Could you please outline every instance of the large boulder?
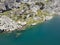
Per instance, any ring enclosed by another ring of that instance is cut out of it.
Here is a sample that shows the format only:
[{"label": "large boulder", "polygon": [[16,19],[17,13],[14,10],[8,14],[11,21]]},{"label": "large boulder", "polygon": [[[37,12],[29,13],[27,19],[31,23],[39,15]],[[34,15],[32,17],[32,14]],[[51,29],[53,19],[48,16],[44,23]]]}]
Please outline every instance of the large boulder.
[{"label": "large boulder", "polygon": [[1,13],[4,11],[2,10],[6,10],[4,3],[0,3],[0,13]]},{"label": "large boulder", "polygon": [[6,9],[12,9],[12,7],[13,7],[15,2],[17,1],[15,0],[5,0],[4,5],[5,3]]},{"label": "large boulder", "polygon": [[16,0],[16,2],[21,2],[23,0]]}]

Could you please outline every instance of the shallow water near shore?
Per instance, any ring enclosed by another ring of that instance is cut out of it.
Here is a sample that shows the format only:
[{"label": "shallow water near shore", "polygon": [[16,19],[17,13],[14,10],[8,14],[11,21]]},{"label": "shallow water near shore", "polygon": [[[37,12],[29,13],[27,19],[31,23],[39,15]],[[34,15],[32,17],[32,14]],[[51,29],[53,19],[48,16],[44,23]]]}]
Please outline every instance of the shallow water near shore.
[{"label": "shallow water near shore", "polygon": [[36,25],[36,26],[29,28],[22,32],[20,36],[19,34],[16,38],[16,33],[6,34],[0,34],[0,45],[60,45],[60,16],[57,16],[52,19],[52,20],[44,22],[44,23]]}]

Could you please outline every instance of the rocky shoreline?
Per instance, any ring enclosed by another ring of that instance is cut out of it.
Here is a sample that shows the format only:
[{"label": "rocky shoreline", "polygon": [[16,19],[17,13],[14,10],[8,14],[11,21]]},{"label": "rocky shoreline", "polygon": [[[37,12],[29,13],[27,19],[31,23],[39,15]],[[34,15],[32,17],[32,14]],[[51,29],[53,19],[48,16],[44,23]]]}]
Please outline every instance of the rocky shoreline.
[{"label": "rocky shoreline", "polygon": [[42,0],[44,1],[40,0],[36,1],[38,0],[0,0],[0,32],[8,32],[16,30],[20,30],[20,31],[26,27],[27,26],[31,26],[31,25],[35,26],[36,24],[41,23],[47,20],[51,20],[55,14],[59,14],[55,12],[60,12],[55,10],[55,9],[60,7],[59,6],[59,4],[58,7],[55,8],[55,6],[58,4],[55,5],[54,6],[55,2],[55,1],[50,0],[52,1],[48,0]]}]

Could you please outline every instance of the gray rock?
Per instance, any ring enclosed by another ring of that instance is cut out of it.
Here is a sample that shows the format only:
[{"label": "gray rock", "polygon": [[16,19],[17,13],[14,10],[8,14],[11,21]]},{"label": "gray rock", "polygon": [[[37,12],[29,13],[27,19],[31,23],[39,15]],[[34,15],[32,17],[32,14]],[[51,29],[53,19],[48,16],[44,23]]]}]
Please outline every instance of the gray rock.
[{"label": "gray rock", "polygon": [[1,13],[4,11],[2,10],[6,10],[4,3],[0,3],[0,13]]},{"label": "gray rock", "polygon": [[16,2],[21,2],[23,0],[16,0]]},{"label": "gray rock", "polygon": [[13,7],[15,2],[17,1],[15,0],[5,0],[5,2],[4,3],[7,9],[12,9],[12,7]]}]

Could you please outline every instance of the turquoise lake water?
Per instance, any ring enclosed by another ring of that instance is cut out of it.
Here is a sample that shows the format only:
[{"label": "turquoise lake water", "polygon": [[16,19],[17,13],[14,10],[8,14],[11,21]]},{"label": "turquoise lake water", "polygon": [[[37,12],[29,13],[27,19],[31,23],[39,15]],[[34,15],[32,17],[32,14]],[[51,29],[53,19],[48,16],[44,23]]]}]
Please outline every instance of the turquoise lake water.
[{"label": "turquoise lake water", "polygon": [[22,32],[23,33],[19,36],[17,38],[15,33],[9,34],[7,34],[3,35],[5,34],[0,34],[0,45],[60,45],[60,16],[57,16],[52,19],[53,20],[47,21],[45,22],[36,26],[26,29],[26,31]]}]

